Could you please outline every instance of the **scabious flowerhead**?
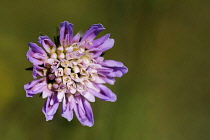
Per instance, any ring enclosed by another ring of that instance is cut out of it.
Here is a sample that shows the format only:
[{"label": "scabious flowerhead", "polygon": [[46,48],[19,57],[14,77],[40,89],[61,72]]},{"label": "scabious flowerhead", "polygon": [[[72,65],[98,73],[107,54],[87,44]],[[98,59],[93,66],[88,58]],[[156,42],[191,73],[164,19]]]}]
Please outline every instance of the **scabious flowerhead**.
[{"label": "scabious flowerhead", "polygon": [[73,113],[74,111],[78,119],[83,125],[90,126],[94,124],[92,109],[89,102],[95,102],[95,96],[105,101],[116,102],[116,95],[108,88],[102,84],[107,83],[113,85],[115,81],[115,77],[120,77],[129,70],[123,65],[123,63],[112,60],[104,60],[101,53],[113,47],[114,43],[114,39],[109,38],[111,34],[107,34],[95,40],[98,33],[105,29],[101,24],[93,24],[83,35],[77,34],[73,37],[73,24],[72,24],[65,21],[60,24],[60,35],[55,38],[55,43],[47,36],[39,36],[38,41],[42,47],[40,47],[35,43],[29,43],[29,49],[27,53],[27,58],[33,65],[33,73],[32,73],[34,80],[24,86],[27,97],[32,97],[40,92],[43,98],[47,98],[42,110],[45,115],[47,121],[52,119],[58,108],[60,103],[62,104],[62,116],[70,122],[73,118]]}]

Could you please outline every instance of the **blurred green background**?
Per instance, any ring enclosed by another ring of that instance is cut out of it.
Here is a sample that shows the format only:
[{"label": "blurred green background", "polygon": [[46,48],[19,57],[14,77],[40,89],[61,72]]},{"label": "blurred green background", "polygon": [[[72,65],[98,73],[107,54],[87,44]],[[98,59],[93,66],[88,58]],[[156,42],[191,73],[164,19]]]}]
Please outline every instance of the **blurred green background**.
[{"label": "blurred green background", "polygon": [[[210,136],[210,61],[210,1],[200,0],[87,0],[50,0],[52,1],[42,0],[31,1],[25,0],[11,1],[1,0],[0,9],[0,79],[0,87],[1,91],[0,100],[0,140],[52,140],[56,139],[63,140],[69,139],[76,140],[184,140],[208,140]],[[117,94],[118,98],[116,103],[104,102],[98,99],[96,102],[91,104],[94,112],[95,120],[95,125],[90,128],[81,125],[75,117],[73,121],[69,122],[60,115],[61,110],[59,110],[52,121],[46,122],[43,114],[41,110],[44,100],[36,96],[33,98],[26,98],[23,85],[32,80],[31,72],[23,70],[31,65],[26,59],[26,53],[28,49],[27,42],[36,42],[40,32],[47,35],[52,38],[55,33],[55,27],[65,20],[74,24],[74,32],[84,31],[91,25],[97,23],[102,23],[107,29],[100,34],[111,33],[111,37],[115,39],[115,47],[107,52],[104,59],[112,59],[121,61],[129,68],[129,72],[121,78],[117,79],[116,85],[109,87]]]}]

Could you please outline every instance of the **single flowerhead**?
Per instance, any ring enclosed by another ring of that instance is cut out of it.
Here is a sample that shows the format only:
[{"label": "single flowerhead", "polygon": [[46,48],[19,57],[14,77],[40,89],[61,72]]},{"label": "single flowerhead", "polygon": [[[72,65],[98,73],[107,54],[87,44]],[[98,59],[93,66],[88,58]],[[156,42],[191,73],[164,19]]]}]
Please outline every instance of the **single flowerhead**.
[{"label": "single flowerhead", "polygon": [[27,97],[32,97],[40,92],[43,98],[47,98],[42,110],[45,115],[47,121],[52,119],[61,103],[62,109],[62,116],[70,122],[73,118],[73,112],[75,113],[78,119],[83,125],[90,126],[94,125],[94,119],[92,109],[89,102],[95,102],[95,96],[105,101],[116,102],[116,95],[108,88],[103,84],[107,83],[113,85],[115,81],[115,77],[120,77],[129,70],[120,62],[112,60],[104,60],[101,53],[113,47],[114,43],[114,39],[109,38],[111,34],[107,34],[97,39],[94,38],[105,28],[100,24],[93,24],[82,36],[79,34],[73,35],[73,24],[65,21],[60,24],[60,32],[59,36],[55,37],[55,43],[47,36],[39,36],[38,41],[42,47],[40,47],[35,43],[29,43],[29,49],[27,53],[27,59],[33,64],[32,75],[34,80],[24,86]]}]

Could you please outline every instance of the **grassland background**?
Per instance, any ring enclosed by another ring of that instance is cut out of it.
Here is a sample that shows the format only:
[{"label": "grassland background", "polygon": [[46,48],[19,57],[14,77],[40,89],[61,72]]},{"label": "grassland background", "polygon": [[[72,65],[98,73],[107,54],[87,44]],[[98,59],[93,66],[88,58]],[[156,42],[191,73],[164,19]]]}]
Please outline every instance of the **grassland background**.
[{"label": "grassland background", "polygon": [[[208,140],[210,136],[210,41],[210,1],[206,0],[87,0],[50,0],[24,0],[12,1],[1,0],[0,9],[0,140],[52,140],[56,139],[63,140],[161,140]],[[53,121],[46,122],[43,114],[40,109],[45,101],[37,96],[33,98],[26,98],[23,85],[32,80],[31,72],[23,70],[32,65],[27,61],[25,55],[28,49],[27,42],[36,42],[40,32],[47,35],[52,38],[55,33],[55,27],[61,23],[64,19],[74,24],[74,29],[75,33],[86,30],[91,24],[102,23],[107,29],[100,34],[111,33],[111,37],[115,39],[115,47],[107,52],[105,58],[121,61],[129,68],[129,72],[117,81],[115,85],[110,87],[118,96],[117,102],[113,103],[96,100],[96,103],[91,104],[94,112],[95,120],[95,125],[91,128],[82,126],[75,117],[73,121],[69,122],[60,116],[61,109],[56,115]]]}]

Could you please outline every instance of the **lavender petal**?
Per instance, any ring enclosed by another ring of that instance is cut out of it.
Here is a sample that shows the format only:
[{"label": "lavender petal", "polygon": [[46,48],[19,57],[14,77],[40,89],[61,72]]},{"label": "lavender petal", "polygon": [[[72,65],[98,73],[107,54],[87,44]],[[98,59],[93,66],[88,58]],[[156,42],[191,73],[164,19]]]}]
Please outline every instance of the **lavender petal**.
[{"label": "lavender petal", "polygon": [[56,47],[55,45],[48,36],[40,36],[38,39],[38,41],[45,49],[49,54],[51,51],[55,51]]},{"label": "lavender petal", "polygon": [[34,79],[37,79],[37,76],[44,76],[43,72],[41,72],[45,69],[44,68],[37,65],[35,65],[34,64],[33,69],[32,75]]},{"label": "lavender petal", "polygon": [[102,45],[97,48],[100,49],[101,52],[103,52],[112,48],[114,44],[114,39],[110,39],[110,38],[106,40]]},{"label": "lavender petal", "polygon": [[61,23],[60,26],[60,44],[63,46],[67,46],[71,44],[72,43],[73,35],[73,31],[72,27],[73,29],[73,24],[70,23],[66,21],[65,21]]},{"label": "lavender petal", "polygon": [[86,41],[92,41],[101,31],[105,29],[102,24],[93,24],[84,34],[81,40],[81,42]]},{"label": "lavender petal", "polygon": [[124,66],[122,62],[120,62],[112,60],[106,60],[102,62],[101,65],[105,67],[107,67],[113,69],[113,73],[112,71],[113,77],[120,77],[128,72],[128,68]]},{"label": "lavender petal", "polygon": [[33,97],[35,93],[36,94],[42,92],[47,85],[46,82],[45,78],[40,78],[40,79],[32,81],[29,83],[24,85],[24,88],[26,92],[26,96],[29,97]]},{"label": "lavender petal", "polygon": [[47,58],[47,55],[45,51],[40,47],[38,45],[34,43],[29,43],[29,46],[30,48],[26,55],[27,55],[28,60],[34,64],[35,65],[42,65]]},{"label": "lavender petal", "polygon": [[117,98],[116,96],[110,89],[103,85],[99,84],[97,86],[99,87],[100,91],[101,92],[97,92],[93,90],[91,90],[91,93],[95,96],[101,99],[102,100],[106,101],[115,102]]},{"label": "lavender petal", "polygon": [[35,43],[31,43],[31,42],[28,44],[30,48],[31,48],[34,53],[38,53],[44,55],[42,56],[46,56],[47,55],[45,51]]},{"label": "lavender petal", "polygon": [[92,42],[92,45],[90,45],[89,44],[88,49],[95,48],[96,48],[104,43],[110,36],[110,34],[107,34],[103,36],[102,37],[97,39]]},{"label": "lavender petal", "polygon": [[[52,97],[48,97],[42,109],[42,111],[44,114],[46,118],[46,121],[52,120],[54,115],[56,112],[58,108],[59,104],[58,100],[57,102],[57,97],[54,95],[50,96]],[[53,104],[50,103],[53,102]]]},{"label": "lavender petal", "polygon": [[94,122],[93,114],[92,109],[89,102],[83,97],[81,96],[77,96],[76,98],[75,96],[76,104],[76,105],[74,109],[76,115],[78,119],[81,123],[83,125],[89,126],[89,127],[93,126]]},{"label": "lavender petal", "polygon": [[62,111],[62,117],[66,118],[69,122],[70,121],[73,119],[73,108],[75,107],[75,103],[73,95],[72,95],[67,99],[65,96],[63,100]]}]

